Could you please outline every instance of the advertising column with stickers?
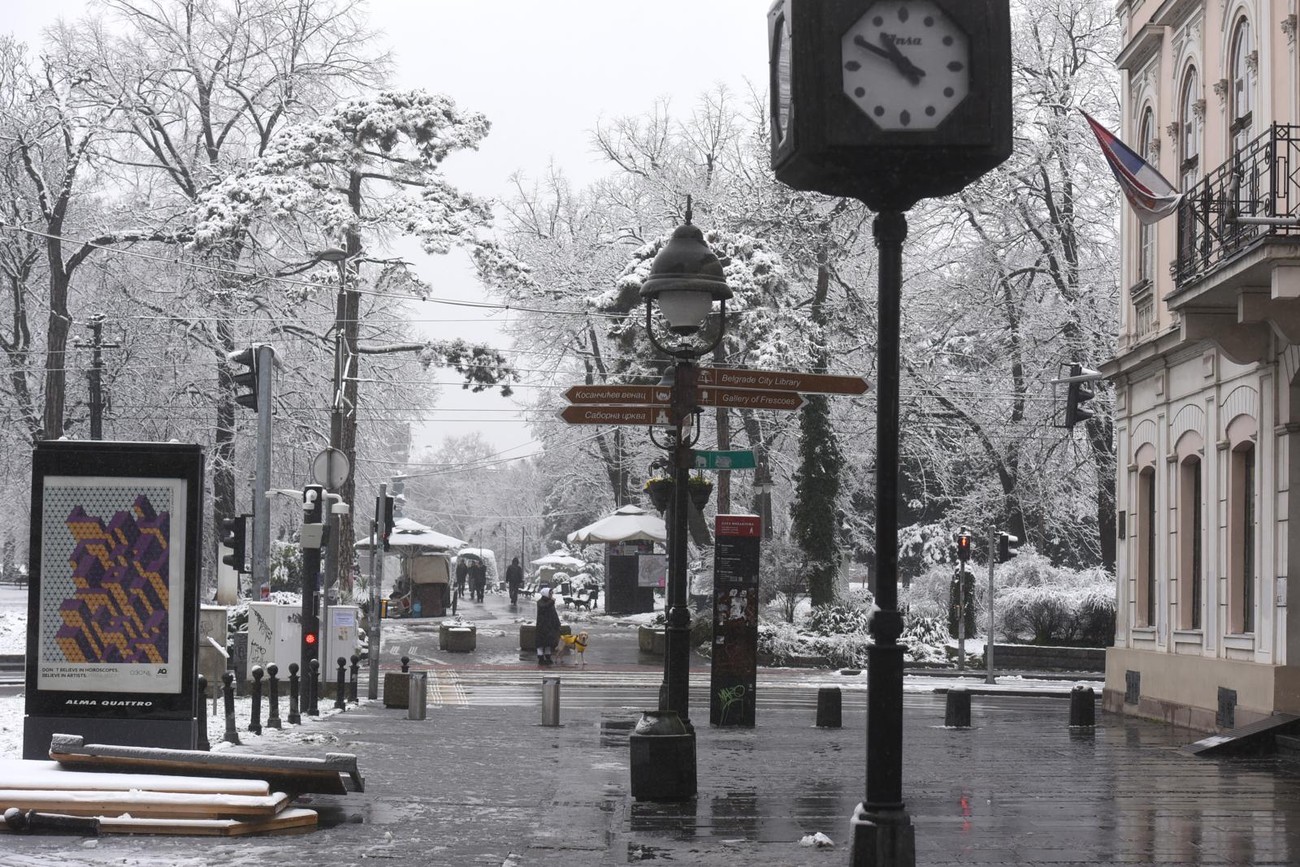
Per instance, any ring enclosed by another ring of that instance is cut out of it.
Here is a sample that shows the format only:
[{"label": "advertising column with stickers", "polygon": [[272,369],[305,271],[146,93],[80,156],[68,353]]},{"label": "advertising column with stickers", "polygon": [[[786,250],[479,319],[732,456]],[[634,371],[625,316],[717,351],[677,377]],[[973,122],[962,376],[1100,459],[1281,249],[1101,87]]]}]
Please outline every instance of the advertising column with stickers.
[{"label": "advertising column with stickers", "polygon": [[761,518],[750,515],[717,515],[715,526],[714,584],[713,589],[713,645],[711,676],[710,723],[719,726],[755,726],[760,541],[762,532]]}]

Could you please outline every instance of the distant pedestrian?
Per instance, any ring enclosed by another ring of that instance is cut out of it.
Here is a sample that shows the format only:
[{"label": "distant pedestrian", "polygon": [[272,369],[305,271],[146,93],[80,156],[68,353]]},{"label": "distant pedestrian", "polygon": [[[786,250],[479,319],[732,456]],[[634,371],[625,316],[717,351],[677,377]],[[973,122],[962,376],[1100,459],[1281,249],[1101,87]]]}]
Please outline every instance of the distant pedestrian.
[{"label": "distant pedestrian", "polygon": [[516,605],[519,592],[523,584],[524,578],[523,570],[519,563],[519,558],[515,557],[507,568],[505,577],[509,592],[511,606]]},{"label": "distant pedestrian", "polygon": [[464,594],[469,573],[469,565],[465,557],[458,557],[457,561],[455,577],[456,587],[456,595],[458,598],[463,596]]},{"label": "distant pedestrian", "polygon": [[561,626],[551,588],[547,586],[541,588],[536,605],[537,610],[535,631],[538,666],[553,665],[552,653],[560,641]]},{"label": "distant pedestrian", "polygon": [[473,598],[479,602],[483,602],[484,598],[486,583],[486,567],[482,560],[476,560],[470,566],[470,579]]}]

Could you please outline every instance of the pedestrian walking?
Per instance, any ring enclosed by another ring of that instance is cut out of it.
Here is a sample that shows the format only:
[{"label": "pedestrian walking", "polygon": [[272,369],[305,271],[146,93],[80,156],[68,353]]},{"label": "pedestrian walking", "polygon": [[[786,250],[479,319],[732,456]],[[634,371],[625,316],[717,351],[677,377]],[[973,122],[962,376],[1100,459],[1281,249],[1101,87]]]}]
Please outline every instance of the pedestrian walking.
[{"label": "pedestrian walking", "polygon": [[551,588],[547,586],[541,588],[536,605],[537,610],[535,631],[538,666],[552,665],[554,649],[559,644],[561,626]]},{"label": "pedestrian walking", "polygon": [[506,582],[508,587],[511,605],[516,606],[518,595],[523,584],[524,576],[523,570],[519,563],[519,558],[515,557],[507,568],[506,573]]},{"label": "pedestrian walking", "polygon": [[469,573],[469,565],[466,558],[458,556],[457,561],[455,577],[456,587],[456,595],[458,598],[463,596],[464,594]]},{"label": "pedestrian walking", "polygon": [[470,578],[473,598],[480,603],[484,601],[484,597],[486,584],[486,567],[482,560],[474,561],[470,566]]}]

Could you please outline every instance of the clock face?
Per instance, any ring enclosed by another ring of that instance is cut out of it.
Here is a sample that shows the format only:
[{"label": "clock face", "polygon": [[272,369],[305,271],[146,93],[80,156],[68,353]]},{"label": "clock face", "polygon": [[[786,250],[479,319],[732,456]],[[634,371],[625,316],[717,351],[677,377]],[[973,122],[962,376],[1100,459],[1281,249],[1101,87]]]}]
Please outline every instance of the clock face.
[{"label": "clock face", "polygon": [[779,144],[785,140],[788,134],[791,106],[791,68],[790,45],[791,41],[789,25],[784,12],[775,19],[771,46],[772,102],[772,120],[774,141]]},{"label": "clock face", "polygon": [[841,42],[842,81],[845,94],[883,131],[935,129],[966,97],[970,88],[970,55],[967,35],[931,0],[878,0],[843,35]]}]

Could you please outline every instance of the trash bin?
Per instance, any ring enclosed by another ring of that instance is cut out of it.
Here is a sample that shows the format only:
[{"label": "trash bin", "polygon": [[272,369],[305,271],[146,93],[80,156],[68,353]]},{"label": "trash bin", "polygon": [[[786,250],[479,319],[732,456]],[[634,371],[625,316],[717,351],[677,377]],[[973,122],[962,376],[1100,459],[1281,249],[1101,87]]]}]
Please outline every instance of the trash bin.
[{"label": "trash bin", "polygon": [[542,685],[543,689],[542,702],[542,726],[559,726],[560,688],[560,677],[544,677]]},{"label": "trash bin", "polygon": [[427,708],[427,672],[410,672],[409,677],[408,719],[417,720],[426,720]]},{"label": "trash bin", "polygon": [[694,732],[689,732],[675,711],[654,710],[644,712],[629,737],[630,747],[631,793],[635,799],[651,801],[681,801],[695,797],[697,791],[695,741]]}]

